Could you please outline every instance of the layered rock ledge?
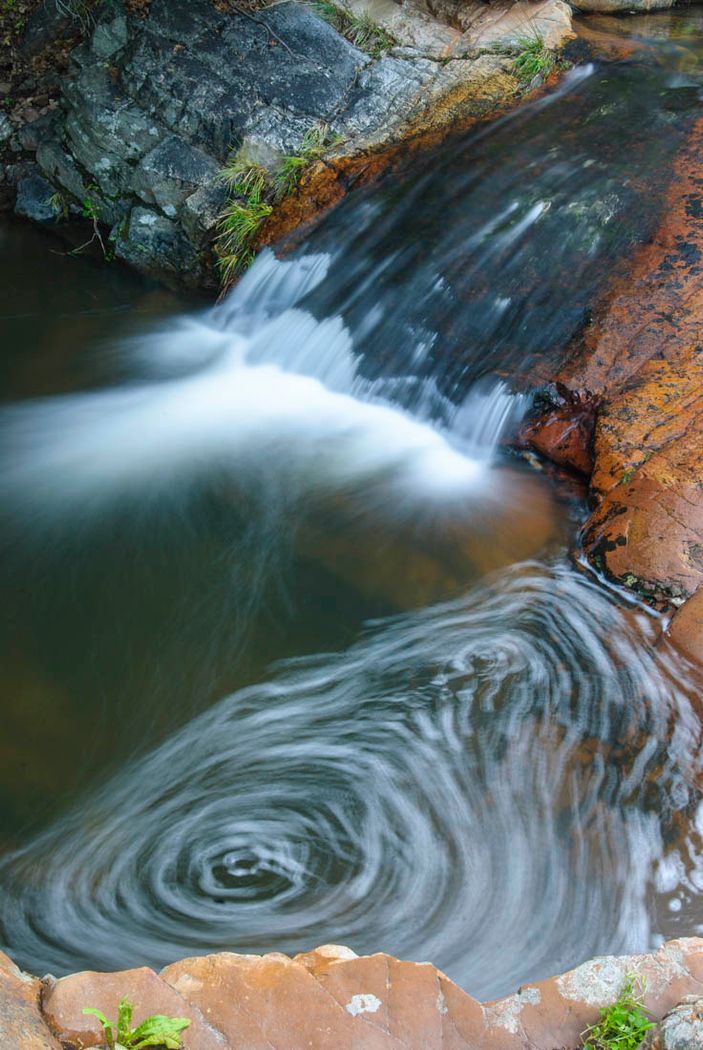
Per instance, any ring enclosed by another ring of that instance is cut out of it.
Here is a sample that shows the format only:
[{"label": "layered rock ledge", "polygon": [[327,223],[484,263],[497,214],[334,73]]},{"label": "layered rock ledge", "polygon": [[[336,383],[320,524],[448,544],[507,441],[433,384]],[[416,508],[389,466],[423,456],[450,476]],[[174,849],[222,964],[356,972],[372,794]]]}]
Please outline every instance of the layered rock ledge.
[{"label": "layered rock ledge", "polygon": [[[139,5],[121,0],[100,0],[93,14],[90,33],[74,51],[57,108],[18,130],[6,122],[15,149],[36,160],[15,165],[18,184],[16,211],[37,221],[55,225],[72,215],[98,221],[114,254],[138,268],[168,281],[202,287],[217,284],[212,247],[228,190],[217,174],[225,163],[240,154],[274,174],[287,159],[306,161],[303,172],[260,232],[258,243],[268,242],[340,198],[349,186],[383,168],[399,145],[486,116],[524,94],[525,86],[514,71],[514,59],[527,35],[539,35],[546,48],[556,48],[571,37],[571,9],[561,0],[428,3],[418,0],[353,0],[339,4],[284,2],[261,6],[220,0],[154,0]],[[46,0],[30,21],[27,46],[37,47],[53,6]],[[310,135],[325,143],[325,153],[309,151]]]},{"label": "layered rock ledge", "polygon": [[493,1002],[479,1003],[429,963],[403,962],[384,954],[358,957],[345,946],[326,945],[292,959],[276,952],[261,956],[226,953],[187,959],[168,966],[158,974],[146,967],[115,973],[82,972],[59,979],[28,977],[0,952],[0,1050],[85,1050],[100,1043],[101,1029],[95,1018],[82,1014],[84,1006],[96,1007],[111,1018],[121,997],[128,997],[135,1006],[135,1024],[154,1013],[191,1018],[184,1040],[186,1050],[393,1050],[401,1047],[422,1050],[576,1050],[586,1027],[599,1019],[599,1009],[611,1005],[628,977],[636,977],[646,990],[645,1007],[656,1019],[667,1019],[648,1037],[651,1050],[682,1050],[703,1045],[703,938],[688,938],[667,942],[655,954],[596,958],[560,976],[521,987],[515,994]]},{"label": "layered rock ledge", "polygon": [[[616,279],[557,378],[560,400],[530,424],[525,437],[531,446],[555,462],[589,477],[592,511],[582,535],[584,552],[600,571],[663,609],[685,608],[674,618],[671,635],[692,656],[703,661],[703,331],[703,199],[700,164],[703,141],[703,120],[697,122],[678,156],[659,227],[649,242],[641,247]],[[689,608],[683,604],[696,595]]]}]

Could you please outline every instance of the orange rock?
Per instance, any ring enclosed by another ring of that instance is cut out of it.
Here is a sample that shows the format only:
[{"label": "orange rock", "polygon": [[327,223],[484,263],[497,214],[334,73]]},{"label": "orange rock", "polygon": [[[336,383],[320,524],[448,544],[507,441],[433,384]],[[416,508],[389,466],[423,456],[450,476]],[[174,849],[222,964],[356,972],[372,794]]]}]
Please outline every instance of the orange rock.
[{"label": "orange rock", "polygon": [[[594,463],[590,486],[597,505],[583,532],[585,554],[609,575],[662,603],[692,595],[703,582],[703,202],[700,161],[703,151],[703,120],[698,120],[677,159],[660,229],[635,255],[626,273],[618,275],[583,339],[583,345],[556,380],[571,390],[589,389],[599,400],[593,447]],[[586,434],[580,435],[550,414],[533,426],[529,443],[559,463],[582,464],[589,451]]]},{"label": "orange rock", "polygon": [[582,1030],[599,1018],[599,1009],[613,1002],[629,974],[639,975],[646,990],[646,1005],[655,1017],[662,1017],[686,996],[698,992],[703,978],[703,938],[670,941],[652,955],[597,958],[563,975],[525,986],[513,995],[482,1005],[429,963],[402,962],[384,954],[360,957],[344,946],[326,945],[292,959],[278,952],[260,956],[225,953],[187,959],[165,968],[159,977],[147,968],[114,974],[80,973],[53,983],[46,996],[45,1013],[69,1047],[84,1048],[98,1035],[80,1011],[88,1001],[111,1015],[119,998],[126,994],[137,1004],[139,1017],[159,1011],[193,1017],[193,1025],[185,1033],[184,1048],[213,1047],[241,1050],[545,1050],[578,1045]]},{"label": "orange rock", "polygon": [[193,1004],[187,1001],[172,987],[148,967],[114,973],[80,972],[60,979],[49,984],[44,995],[43,1006],[45,1017],[61,1042],[72,1050],[84,1050],[102,1042],[102,1029],[96,1018],[82,1014],[83,1007],[99,1008],[109,1019],[116,1017],[118,1003],[124,996],[134,1004],[134,1023],[138,1024],[148,1016],[159,1013],[171,1016],[188,1017],[192,1020],[184,1038],[186,1050],[225,1050],[229,1045],[221,1034],[208,1023]]},{"label": "orange rock", "polygon": [[520,429],[517,444],[530,447],[558,466],[589,476],[593,469],[593,438],[596,409],[596,400],[587,392],[572,392],[560,387],[561,403],[535,421],[529,421]]},{"label": "orange rock", "polygon": [[692,659],[703,664],[703,587],[701,587],[683,606],[674,616],[669,628],[668,636],[674,644]]},{"label": "orange rock", "polygon": [[673,441],[651,457],[636,471],[625,470],[620,484],[607,494],[587,523],[584,532],[584,546],[590,557],[612,576],[661,602],[671,598],[689,597],[703,581],[703,485],[699,471],[703,456],[703,431],[691,433],[686,440]]},{"label": "orange rock", "polygon": [[0,952],[0,1050],[61,1050],[60,1045],[54,1037],[42,1017],[40,1005],[41,982],[19,970],[7,956]]},{"label": "orange rock", "polygon": [[[145,968],[109,974],[83,972],[49,984],[44,997],[44,1014],[67,1049],[84,1050],[100,1038],[99,1027],[81,1013],[90,1004],[113,1016],[119,999],[126,995],[136,1004],[135,1021],[158,1012],[193,1018],[183,1037],[185,1050],[435,1050],[547,1050],[578,1045],[583,1029],[599,1018],[599,1009],[614,1002],[629,974],[639,978],[646,991],[645,1006],[659,1019],[688,995],[698,994],[703,980],[703,938],[670,941],[650,955],[596,958],[565,974],[524,986],[512,996],[481,1005],[429,963],[402,962],[384,954],[360,957],[344,946],[325,945],[291,959],[277,952],[262,956],[225,953],[187,959],[165,968],[159,976]],[[7,958],[0,955],[0,1050],[61,1050],[46,1028],[43,1042],[38,1004],[40,981],[19,973]],[[33,1027],[17,1027],[16,1018],[29,1004]]]}]

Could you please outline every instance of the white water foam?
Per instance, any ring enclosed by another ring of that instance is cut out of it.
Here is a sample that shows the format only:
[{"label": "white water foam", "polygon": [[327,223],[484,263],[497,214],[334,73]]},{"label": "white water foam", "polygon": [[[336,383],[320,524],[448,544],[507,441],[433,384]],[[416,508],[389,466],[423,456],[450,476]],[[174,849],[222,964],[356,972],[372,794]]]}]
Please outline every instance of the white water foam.
[{"label": "white water foam", "polygon": [[155,374],[147,381],[8,407],[0,418],[8,465],[1,470],[0,487],[8,507],[37,513],[76,510],[82,515],[115,497],[130,494],[145,498],[172,492],[213,470],[271,485],[303,498],[312,493],[363,488],[382,482],[391,503],[467,496],[479,482],[504,430],[524,408],[523,399],[511,395],[503,382],[474,391],[461,407],[445,405],[442,424],[406,412],[387,397],[391,384],[370,383],[359,374],[359,358],[340,316],[319,321],[296,303],[327,274],[328,260],[323,254],[283,263],[267,251],[223,304],[197,316],[188,317],[128,348],[138,360],[147,357]]}]

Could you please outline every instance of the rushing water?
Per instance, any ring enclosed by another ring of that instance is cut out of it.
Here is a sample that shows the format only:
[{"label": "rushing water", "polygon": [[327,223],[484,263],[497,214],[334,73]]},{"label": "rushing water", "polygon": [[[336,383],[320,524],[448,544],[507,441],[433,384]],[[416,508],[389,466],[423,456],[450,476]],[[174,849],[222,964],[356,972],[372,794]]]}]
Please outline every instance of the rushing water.
[{"label": "rushing water", "polygon": [[698,673],[661,641],[659,618],[593,580],[567,553],[584,507],[501,449],[527,406],[520,379],[560,359],[610,268],[652,228],[669,160],[698,109],[699,15],[686,13],[667,24],[694,30],[613,66],[579,66],[558,91],[493,127],[455,140],[413,172],[351,197],[285,262],[266,252],[232,294],[217,308],[187,308],[122,271],[54,254],[22,228],[3,227],[4,406],[0,412],[3,591],[0,774],[0,941],[20,962],[37,971],[164,964],[183,954],[215,950],[296,952],[328,940],[435,962],[476,995],[494,995],[603,951],[643,949],[661,937],[703,929],[703,812],[699,797],[701,721]]}]

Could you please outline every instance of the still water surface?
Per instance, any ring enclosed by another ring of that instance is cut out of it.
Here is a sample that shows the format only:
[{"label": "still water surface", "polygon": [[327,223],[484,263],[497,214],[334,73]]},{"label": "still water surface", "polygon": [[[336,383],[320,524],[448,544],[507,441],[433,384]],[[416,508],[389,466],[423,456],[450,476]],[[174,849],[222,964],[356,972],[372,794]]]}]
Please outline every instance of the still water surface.
[{"label": "still water surface", "polygon": [[166,963],[184,954],[214,950],[295,952],[329,940],[434,962],[476,995],[494,996],[599,952],[642,949],[666,936],[703,931],[703,809],[700,805],[700,681],[678,653],[657,642],[660,620],[590,577],[569,555],[584,507],[501,448],[527,407],[522,382],[561,361],[606,276],[655,223],[670,159],[699,110],[703,21],[696,11],[629,23],[647,44],[630,61],[577,67],[555,92],[497,125],[451,141],[414,171],[349,197],[285,262],[267,252],[225,302],[213,309],[183,302],[118,268],[62,255],[56,242],[13,223],[1,226],[2,389],[0,481],[3,611],[0,633],[0,943],[35,972]]}]

